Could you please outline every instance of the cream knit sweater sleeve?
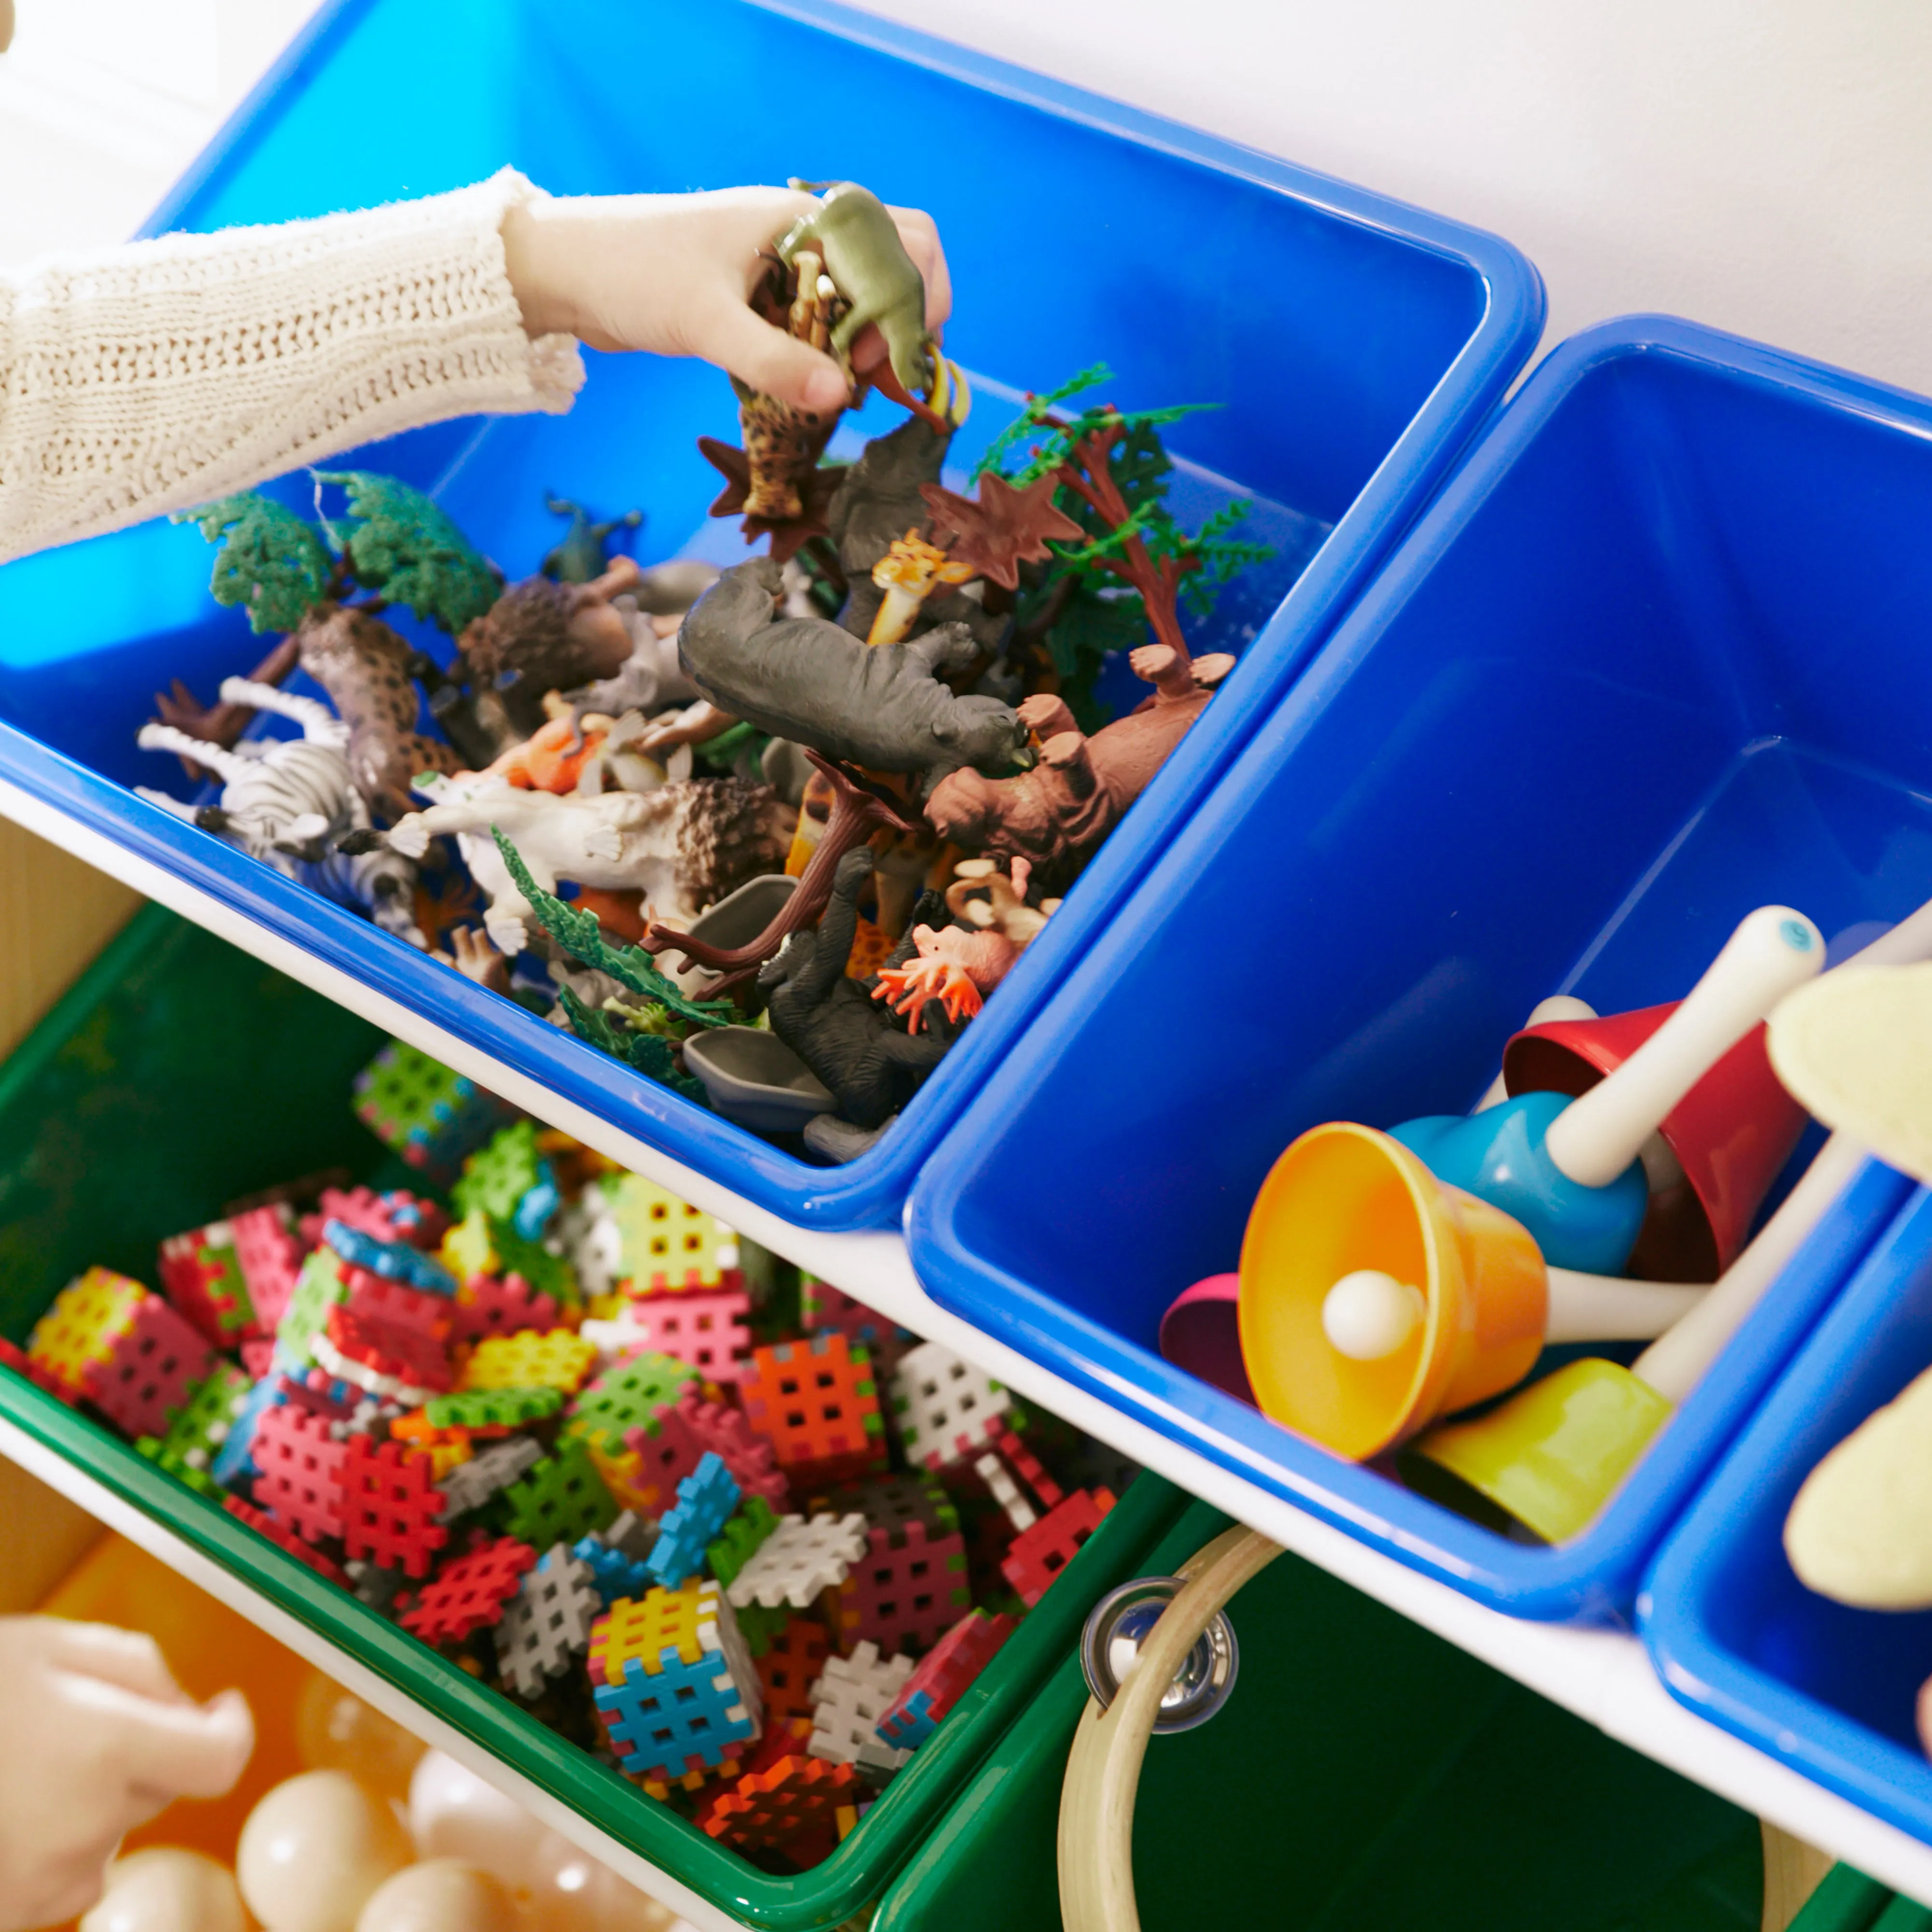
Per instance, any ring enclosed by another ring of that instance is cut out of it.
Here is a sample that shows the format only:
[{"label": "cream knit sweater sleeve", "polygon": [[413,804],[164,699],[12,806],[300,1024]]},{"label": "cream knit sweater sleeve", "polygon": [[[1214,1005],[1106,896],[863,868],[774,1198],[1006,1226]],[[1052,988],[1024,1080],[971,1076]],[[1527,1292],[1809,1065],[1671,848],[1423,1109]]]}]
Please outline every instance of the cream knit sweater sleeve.
[{"label": "cream knit sweater sleeve", "polygon": [[578,344],[568,335],[528,338],[507,274],[500,227],[507,208],[541,192],[507,170],[484,183],[442,196],[282,225],[163,236],[82,257],[48,260],[0,281],[0,560],[202,503],[370,440],[460,414],[567,410],[584,377]]}]

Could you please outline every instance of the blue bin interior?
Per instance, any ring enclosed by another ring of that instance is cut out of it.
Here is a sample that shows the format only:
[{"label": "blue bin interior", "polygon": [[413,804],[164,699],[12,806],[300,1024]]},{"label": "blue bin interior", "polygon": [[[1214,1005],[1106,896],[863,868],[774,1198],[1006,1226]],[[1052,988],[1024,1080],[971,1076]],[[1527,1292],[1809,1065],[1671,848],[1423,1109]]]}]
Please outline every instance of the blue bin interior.
[{"label": "blue bin interior", "polygon": [[1510,1542],[1311,1445],[1162,1361],[1154,1351],[1162,1310],[1191,1281],[1235,1266],[1249,1208],[1268,1167],[1300,1131],[1337,1118],[1382,1125],[1468,1107],[1492,1077],[1502,1044],[1540,998],[1572,990],[1608,1012],[1682,996],[1745,911],[1780,900],[1810,912],[1841,955],[1932,896],[1932,405],[1684,324],[1658,319],[1606,326],[1563,346],[1532,376],[1034,1028],[1028,1057],[991,1082],[921,1181],[908,1210],[915,1265],[940,1300],[1169,1435],[1492,1603],[1540,1616],[1594,1616],[1628,1604],[1642,1564],[1694,1483],[1903,1194],[1905,1184],[1872,1165],[1592,1529],[1559,1549]]},{"label": "blue bin interior", "polygon": [[[881,1145],[848,1168],[814,1168],[562,1039],[506,1004],[472,998],[449,974],[130,800],[118,787],[179,782],[173,763],[135,748],[154,691],[181,676],[204,699],[262,652],[241,615],[211,604],[208,551],[194,529],[152,524],[0,571],[0,771],[531,1073],[791,1218],[842,1226],[891,1222],[930,1142],[1141,867],[1132,850],[1173,818],[1253,724],[1448,464],[1534,343],[1543,307],[1534,271],[1493,239],[927,39],[828,6],[775,10],[729,0],[588,0],[562,11],[527,0],[476,0],[456,32],[436,0],[344,0],[156,219],[194,230],[284,218],[449,188],[511,164],[556,193],[686,189],[749,181],[849,176],[935,214],[946,240],[958,306],[946,346],[979,379],[980,406],[954,452],[968,460],[1033,389],[1102,360],[1116,370],[1115,401],[1220,404],[1174,426],[1178,508],[1196,516],[1235,494],[1255,500],[1254,529],[1280,553],[1234,594],[1202,645],[1244,650],[1246,660],[1157,789],[1070,899],[1051,933]],[[723,376],[700,364],[592,355],[590,384],[572,415],[455,422],[400,436],[341,460],[391,470],[436,492],[471,536],[514,577],[532,571],[562,527],[543,506],[547,489],[646,515],[640,558],[691,554],[693,532],[719,561],[744,553],[733,526],[706,520],[719,480],[693,446],[700,433],[736,440],[736,407]]]},{"label": "blue bin interior", "polygon": [[1682,1702],[1921,1838],[1932,1841],[1932,1772],[1913,1727],[1916,1699],[1932,1670],[1932,1613],[1859,1610],[1816,1594],[1799,1583],[1783,1552],[1783,1522],[1799,1486],[1822,1456],[1932,1364],[1932,1197],[1921,1191],[1884,1235],[1665,1546],[1646,1584],[1640,1607],[1642,1632],[1666,1684]]}]

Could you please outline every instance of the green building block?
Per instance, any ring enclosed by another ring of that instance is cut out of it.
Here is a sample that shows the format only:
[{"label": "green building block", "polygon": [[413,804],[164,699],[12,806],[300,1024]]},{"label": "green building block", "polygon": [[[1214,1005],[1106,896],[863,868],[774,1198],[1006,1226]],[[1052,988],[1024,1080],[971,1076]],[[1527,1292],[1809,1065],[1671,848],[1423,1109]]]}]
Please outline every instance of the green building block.
[{"label": "green building block", "polygon": [[499,1276],[519,1274],[536,1293],[553,1294],[561,1306],[580,1306],[582,1298],[574,1268],[568,1260],[520,1236],[512,1223],[478,1207],[471,1208],[444,1238],[440,1257],[461,1281],[481,1274]]},{"label": "green building block", "polygon": [[764,1496],[754,1494],[746,1498],[724,1526],[718,1538],[706,1546],[706,1558],[712,1573],[721,1585],[728,1588],[751,1557],[776,1528],[777,1517]]},{"label": "green building block", "polygon": [[446,1185],[455,1178],[463,1158],[513,1114],[506,1104],[475,1083],[400,1041],[392,1041],[357,1077],[354,1084],[355,1112],[369,1130],[407,1162]]},{"label": "green building block", "polygon": [[668,1355],[642,1352],[619,1363],[598,1376],[578,1396],[564,1429],[568,1436],[586,1438],[604,1453],[614,1457],[624,1453],[625,1438],[631,1429],[650,1424],[662,1411],[675,1405],[685,1387],[700,1379],[698,1370]]},{"label": "green building block", "polygon": [[249,1377],[234,1364],[222,1361],[192,1390],[187,1402],[171,1414],[166,1438],[142,1437],[136,1443],[138,1452],[203,1495],[219,1498],[224,1492],[208,1471],[253,1384]]},{"label": "green building block", "polygon": [[523,1389],[472,1390],[433,1396],[424,1406],[428,1422],[434,1428],[517,1427],[555,1414],[564,1404],[564,1392],[554,1388],[539,1387]]},{"label": "green building block", "polygon": [[536,1146],[537,1127],[534,1121],[526,1119],[501,1130],[464,1161],[462,1175],[451,1192],[455,1212],[463,1216],[479,1209],[495,1219],[512,1218],[522,1198],[542,1178],[544,1164]]},{"label": "green building block", "polygon": [[314,1365],[310,1345],[314,1336],[326,1330],[329,1306],[347,1300],[348,1291],[341,1262],[332,1249],[323,1245],[307,1255],[276,1330],[277,1365],[284,1368],[306,1368]]},{"label": "green building block", "polygon": [[573,1544],[580,1538],[605,1528],[616,1518],[618,1509],[581,1441],[566,1440],[555,1454],[536,1465],[529,1473],[502,1493],[498,1516],[505,1532],[538,1551],[558,1543]]}]

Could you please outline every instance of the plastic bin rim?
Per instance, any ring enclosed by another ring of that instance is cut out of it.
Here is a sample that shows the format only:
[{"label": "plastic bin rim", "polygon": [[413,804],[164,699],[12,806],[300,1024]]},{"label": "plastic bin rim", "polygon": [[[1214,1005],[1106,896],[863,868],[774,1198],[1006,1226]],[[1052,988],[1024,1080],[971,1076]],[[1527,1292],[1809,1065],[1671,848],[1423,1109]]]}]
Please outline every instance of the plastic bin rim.
[{"label": "plastic bin rim", "polygon": [[[1492,332],[1510,345],[1542,321],[1546,299],[1539,271],[1520,249],[1497,234],[1294,162],[932,34],[828,0],[734,0],[1078,123],[1265,187],[1288,190],[1312,206],[1406,243],[1470,262],[1483,277],[1488,298],[1485,315],[1457,362]],[[137,236],[157,236],[176,225],[190,203],[244,160],[253,133],[291,82],[311,65],[321,63],[380,0],[325,0],[136,231]]]},{"label": "plastic bin rim", "polygon": [[[1712,1576],[1704,1558],[1708,1539],[1755,1491],[1766,1463],[1780,1453],[1790,1412],[1816,1393],[1813,1385],[1853,1346],[1865,1346],[1875,1293],[1857,1277],[1888,1262],[1897,1244],[1921,1242],[1932,1211],[1932,1192],[1916,1187],[1882,1230],[1862,1267],[1813,1330],[1780,1384],[1768,1394],[1658,1551],[1636,1601],[1637,1630],[1658,1676],[1675,1700],[1919,1840],[1932,1839],[1932,1815],[1923,1798],[1895,1795],[1890,1779],[1875,1774],[1873,1761],[1920,1762],[1908,1747],[1732,1653],[1706,1630],[1701,1604]],[[1833,1740],[1856,1732],[1870,1759],[1862,1764]]]}]

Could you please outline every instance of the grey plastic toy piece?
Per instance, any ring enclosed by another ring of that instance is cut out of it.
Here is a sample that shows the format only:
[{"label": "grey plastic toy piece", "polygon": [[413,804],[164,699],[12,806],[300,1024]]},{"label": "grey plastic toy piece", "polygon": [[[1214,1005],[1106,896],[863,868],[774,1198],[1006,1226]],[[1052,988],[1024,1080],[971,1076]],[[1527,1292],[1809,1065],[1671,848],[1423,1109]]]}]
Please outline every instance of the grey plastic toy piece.
[{"label": "grey plastic toy piece", "polygon": [[501,1676],[518,1694],[531,1700],[540,1696],[550,1680],[562,1676],[587,1652],[592,1626],[602,1612],[602,1600],[591,1568],[560,1542],[551,1546],[535,1568],[525,1574],[518,1592],[507,1606],[496,1630],[496,1653]]},{"label": "grey plastic toy piece", "polygon": [[442,1520],[452,1521],[478,1508],[530,1470],[544,1456],[541,1446],[530,1437],[514,1437],[488,1447],[449,1472],[440,1481],[445,1499]]}]

